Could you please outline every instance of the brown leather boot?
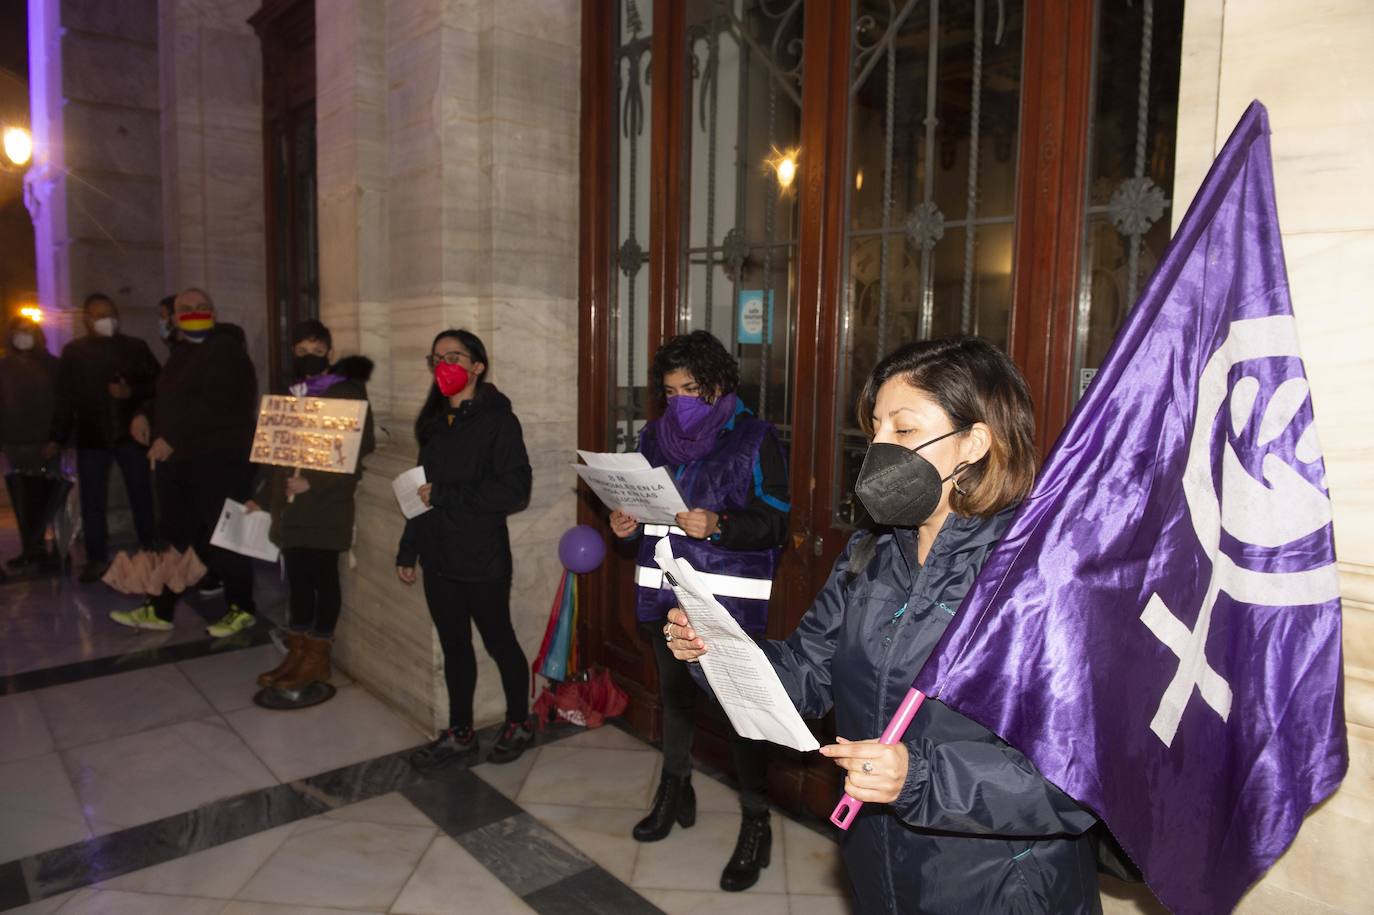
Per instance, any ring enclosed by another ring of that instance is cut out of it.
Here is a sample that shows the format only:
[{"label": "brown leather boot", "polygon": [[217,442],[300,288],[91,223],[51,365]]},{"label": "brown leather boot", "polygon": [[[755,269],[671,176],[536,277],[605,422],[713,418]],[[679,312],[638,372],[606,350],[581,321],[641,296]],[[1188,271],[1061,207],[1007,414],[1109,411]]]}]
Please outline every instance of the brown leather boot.
[{"label": "brown leather boot", "polygon": [[303,633],[291,632],[288,636],[288,653],[278,666],[270,671],[259,675],[256,682],[261,687],[267,687],[274,686],[281,680],[292,676],[303,660],[307,636]]},{"label": "brown leather boot", "polygon": [[291,675],[277,681],[274,686],[279,689],[293,691],[301,689],[317,681],[327,681],[330,676],[330,654],[333,640],[315,638],[306,636],[303,659]]}]

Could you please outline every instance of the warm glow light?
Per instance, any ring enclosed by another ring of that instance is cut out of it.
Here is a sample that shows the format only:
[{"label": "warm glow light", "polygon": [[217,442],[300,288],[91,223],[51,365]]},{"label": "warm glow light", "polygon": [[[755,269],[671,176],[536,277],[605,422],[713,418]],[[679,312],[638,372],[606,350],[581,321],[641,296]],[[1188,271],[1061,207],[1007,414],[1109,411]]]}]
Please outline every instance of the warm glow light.
[{"label": "warm glow light", "polygon": [[861,168],[856,172],[855,181],[855,190],[860,191],[862,190],[864,179],[864,174]]},{"label": "warm glow light", "polygon": [[12,127],[4,130],[3,141],[3,146],[5,154],[10,163],[16,166],[22,166],[28,163],[32,154],[32,138],[27,130],[17,127]]},{"label": "warm glow light", "polygon": [[798,150],[794,149],[784,151],[780,151],[774,148],[771,155],[765,161],[765,166],[774,173],[779,186],[784,192],[788,190],[794,182],[797,174],[797,164]]},{"label": "warm glow light", "polygon": [[44,316],[42,309],[36,306],[24,306],[19,309],[19,316],[26,318],[35,323],[42,323]]}]

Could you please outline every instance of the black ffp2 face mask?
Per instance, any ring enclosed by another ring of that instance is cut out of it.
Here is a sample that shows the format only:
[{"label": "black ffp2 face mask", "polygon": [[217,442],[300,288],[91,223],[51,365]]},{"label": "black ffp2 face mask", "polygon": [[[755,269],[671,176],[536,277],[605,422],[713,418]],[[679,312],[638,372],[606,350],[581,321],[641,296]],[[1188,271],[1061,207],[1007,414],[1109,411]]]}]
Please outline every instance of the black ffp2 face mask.
[{"label": "black ffp2 face mask", "polygon": [[297,378],[305,378],[321,374],[329,368],[328,356],[311,353],[293,357],[293,370]]},{"label": "black ffp2 face mask", "polygon": [[939,506],[943,484],[967,467],[966,463],[959,464],[949,476],[942,478],[936,468],[917,452],[929,445],[966,430],[957,429],[926,442],[913,449],[890,443],[874,443],[870,445],[856,483],[855,492],[872,519],[880,525],[900,527],[917,527],[928,519]]}]

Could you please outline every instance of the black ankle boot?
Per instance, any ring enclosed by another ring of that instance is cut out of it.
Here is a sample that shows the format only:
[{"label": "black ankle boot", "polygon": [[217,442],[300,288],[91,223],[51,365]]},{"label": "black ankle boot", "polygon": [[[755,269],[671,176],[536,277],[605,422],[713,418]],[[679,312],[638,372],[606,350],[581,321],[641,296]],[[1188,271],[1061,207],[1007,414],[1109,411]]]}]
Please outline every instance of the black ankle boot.
[{"label": "black ankle boot", "polygon": [[771,829],[769,812],[758,814],[744,813],[735,850],[720,879],[721,890],[733,892],[746,890],[757,883],[761,869],[769,866],[771,854]]},{"label": "black ankle boot", "polygon": [[668,835],[675,820],[683,829],[694,825],[696,816],[695,794],[690,782],[690,776],[675,776],[664,773],[659,784],[651,812],[633,828],[633,837],[640,842],[659,841]]}]

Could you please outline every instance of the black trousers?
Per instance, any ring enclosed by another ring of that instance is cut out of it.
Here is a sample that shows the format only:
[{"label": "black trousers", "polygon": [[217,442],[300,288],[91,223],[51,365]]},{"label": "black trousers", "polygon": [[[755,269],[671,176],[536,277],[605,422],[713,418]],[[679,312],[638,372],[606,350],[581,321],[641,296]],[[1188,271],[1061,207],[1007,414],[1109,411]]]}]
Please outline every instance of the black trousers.
[{"label": "black trousers", "polygon": [[[687,776],[692,770],[691,752],[696,702],[703,691],[692,678],[688,665],[673,656],[663,636],[661,626],[647,625],[642,627],[645,636],[652,644],[658,671],[663,712],[663,772],[677,776]],[[747,739],[736,735],[732,749],[740,791],[741,809],[748,814],[768,812],[767,781],[767,742]]]},{"label": "black trousers", "polygon": [[341,598],[338,551],[305,547],[290,547],[282,550],[289,589],[289,629],[298,632],[307,632],[319,637],[332,637],[340,614]]},{"label": "black trousers", "polygon": [[107,510],[110,472],[113,464],[118,464],[123,477],[141,549],[152,549],[155,538],[153,491],[148,467],[147,450],[131,440],[108,448],[79,448],[76,453],[84,540],[87,560],[93,562],[105,562],[108,558]]},{"label": "black trousers", "polygon": [[46,556],[46,529],[48,524],[50,503],[57,484],[55,480],[40,474],[15,473],[6,474],[5,479],[11,502],[19,528],[22,546],[22,556],[31,559],[40,559]]},{"label": "black trousers", "polygon": [[473,649],[471,627],[475,623],[487,652],[498,665],[507,704],[506,721],[524,721],[528,716],[528,690],[531,675],[527,659],[515,635],[511,621],[509,603],[511,581],[509,577],[493,581],[465,582],[426,572],[422,578],[428,607],[443,650],[450,711],[450,726],[461,731],[473,724],[473,700],[476,682],[476,659]]},{"label": "black trousers", "polygon": [[[242,461],[227,461],[208,458],[185,463],[160,464],[155,474],[161,514],[159,532],[164,545],[183,551],[191,547],[210,570],[217,574],[224,583],[226,604],[250,613],[254,612],[252,560],[247,556],[211,546],[210,540],[226,497],[243,503],[250,497],[253,475],[252,465]],[[158,618],[170,621],[180,595],[165,588],[161,594],[153,596],[153,605]]]}]

